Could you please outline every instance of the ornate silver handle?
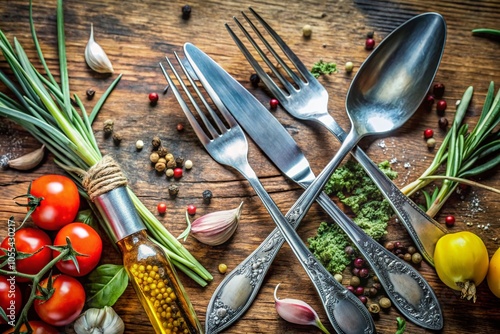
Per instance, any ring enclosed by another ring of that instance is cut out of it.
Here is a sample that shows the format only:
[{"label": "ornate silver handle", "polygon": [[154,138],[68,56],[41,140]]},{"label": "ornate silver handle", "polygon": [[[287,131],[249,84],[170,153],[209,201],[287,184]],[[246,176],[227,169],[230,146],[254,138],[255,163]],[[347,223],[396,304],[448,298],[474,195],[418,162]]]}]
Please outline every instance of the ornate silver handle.
[{"label": "ornate silver handle", "polygon": [[[394,184],[373,162],[359,147],[355,147],[351,152],[352,156],[357,160],[377,186],[388,201],[417,247],[427,262],[434,266],[433,256],[436,242],[441,237],[447,232],[443,227],[424,212],[412,201],[399,190]],[[316,120],[321,123],[342,143],[346,139],[346,134],[330,114],[324,116]]]}]

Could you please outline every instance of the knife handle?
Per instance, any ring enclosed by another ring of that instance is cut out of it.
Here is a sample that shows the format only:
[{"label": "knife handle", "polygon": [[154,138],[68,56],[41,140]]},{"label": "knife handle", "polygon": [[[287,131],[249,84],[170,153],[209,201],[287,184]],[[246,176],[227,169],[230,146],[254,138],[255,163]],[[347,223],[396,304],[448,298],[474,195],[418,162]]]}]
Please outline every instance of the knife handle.
[{"label": "knife handle", "polygon": [[[433,256],[435,247],[437,240],[447,233],[443,227],[419,208],[409,197],[405,196],[365,153],[360,147],[356,147],[350,151],[352,156],[358,161],[368,175],[374,182],[393,209],[398,217],[400,222],[406,229],[420,252],[427,262],[434,266]],[[346,134],[343,130],[330,114],[326,114],[314,120],[322,124],[342,143],[346,139]]]}]

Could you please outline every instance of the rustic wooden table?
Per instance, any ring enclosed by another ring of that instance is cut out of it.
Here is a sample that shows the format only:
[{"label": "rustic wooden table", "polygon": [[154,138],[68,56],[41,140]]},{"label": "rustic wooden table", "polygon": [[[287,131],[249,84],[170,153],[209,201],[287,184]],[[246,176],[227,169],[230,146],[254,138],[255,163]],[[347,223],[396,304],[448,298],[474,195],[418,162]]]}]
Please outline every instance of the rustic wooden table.
[{"label": "rustic wooden table", "polygon": [[[448,25],[447,45],[436,80],[446,85],[447,117],[452,120],[455,104],[468,86],[473,85],[476,91],[466,120],[473,125],[477,120],[489,82],[500,84],[498,64],[499,41],[470,35],[473,28],[500,28],[500,1],[361,0],[357,1],[233,1],[193,0],[187,3],[192,6],[191,19],[181,19],[182,1],[132,0],[64,1],[67,49],[71,91],[83,98],[88,88],[94,88],[99,96],[120,72],[123,78],[104,106],[93,126],[102,153],[115,156],[128,178],[131,186],[150,210],[156,214],[157,202],[167,201],[168,213],[158,218],[176,236],[185,228],[184,213],[188,203],[198,206],[197,217],[212,211],[234,208],[244,200],[242,218],[238,231],[230,241],[219,247],[206,247],[190,237],[185,245],[214,276],[214,281],[202,289],[184,275],[180,275],[202,323],[211,294],[224,276],[217,271],[218,264],[225,263],[230,271],[251,252],[275,226],[246,181],[237,173],[215,163],[201,146],[172,94],[161,94],[166,84],[157,63],[179,51],[185,42],[192,42],[210,55],[232,74],[266,105],[270,98],[263,89],[250,88],[249,77],[252,71],[226,32],[223,24],[251,5],[275,28],[308,67],[321,59],[337,63],[340,72],[320,78],[330,94],[330,111],[344,128],[350,127],[344,109],[344,99],[352,77],[344,71],[344,63],[353,61],[355,73],[369,53],[364,47],[366,34],[372,30],[377,44],[396,27],[410,17],[424,12],[435,11],[443,15]],[[314,307],[325,324],[331,329],[314,289],[286,244],[281,251],[252,307],[227,333],[310,333],[314,328],[286,323],[274,310],[273,289],[281,282],[280,296],[305,300]],[[422,138],[423,129],[434,128],[439,146],[444,134],[438,130],[436,113],[420,110],[404,127],[384,138],[369,139],[360,143],[375,162],[391,160],[399,175],[395,182],[401,187],[424,172],[434,155]],[[459,295],[440,282],[433,268],[424,262],[419,269],[435,290],[443,309],[446,333],[491,333],[500,329],[500,303],[483,282],[478,288],[478,299],[476,303],[459,299]],[[483,238],[491,255],[499,248],[497,238],[500,231],[499,195],[480,189],[474,189],[464,198],[453,196],[436,219],[442,222],[447,214],[454,214],[458,221],[451,231],[471,230]],[[279,108],[273,113],[289,130],[310,159],[312,170],[319,172],[340,145],[328,132],[316,125],[297,122]],[[40,166],[27,172],[3,169],[0,173],[0,226],[5,226],[10,215],[19,221],[24,216],[24,209],[15,205],[13,197],[24,193],[30,181],[46,173],[62,173],[49,154]],[[251,142],[250,159],[265,187],[285,213],[303,191],[285,179]],[[11,41],[16,36],[31,58],[35,58],[28,23],[28,0],[3,0],[0,6],[0,27]],[[157,134],[175,154],[194,161],[194,168],[177,181],[169,180],[155,172],[148,160],[150,140]],[[34,20],[49,66],[57,73],[55,1],[34,1]],[[0,153],[15,158],[40,146],[25,130],[3,118],[0,122]],[[149,333],[153,330],[131,286],[114,306],[125,322],[127,333]],[[99,75],[89,69],[84,62],[84,49],[88,39],[92,22],[96,40],[106,51],[116,71],[114,75]],[[315,234],[319,222],[331,220],[314,204],[298,232],[304,240]],[[394,308],[387,312],[382,312],[375,322],[379,333],[395,333],[398,311]],[[115,121],[115,129],[123,135],[123,142],[118,146],[103,136],[103,121],[110,118]],[[386,239],[411,244],[407,233],[396,221],[391,221]],[[121,256],[106,242],[102,263],[120,263]],[[500,188],[500,173],[491,172],[481,180],[489,186]],[[168,197],[167,188],[174,181],[181,190],[175,200]],[[202,192],[209,188],[215,195],[210,205],[203,205]],[[304,40],[300,30],[306,23],[313,27],[312,37]],[[157,106],[150,106],[147,95],[157,91],[161,97]],[[425,333],[423,329],[408,322],[407,333]],[[147,146],[138,153],[134,143],[141,138]],[[183,133],[175,130],[178,123],[186,124]],[[84,104],[90,109],[96,102],[84,99]],[[488,231],[480,227],[490,223]],[[0,68],[6,67],[2,58]]]}]

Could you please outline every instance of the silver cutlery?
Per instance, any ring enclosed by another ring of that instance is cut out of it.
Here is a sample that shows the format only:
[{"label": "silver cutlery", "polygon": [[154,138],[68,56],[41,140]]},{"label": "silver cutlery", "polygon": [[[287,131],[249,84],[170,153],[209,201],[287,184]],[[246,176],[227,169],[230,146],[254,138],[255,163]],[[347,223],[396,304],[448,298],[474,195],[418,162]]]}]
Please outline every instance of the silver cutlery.
[{"label": "silver cutlery", "polygon": [[[446,40],[446,25],[441,15],[434,13],[425,13],[410,20],[386,37],[365,62],[353,81],[346,102],[346,110],[352,110],[366,104],[365,98],[380,109],[376,112],[381,113],[385,110],[411,109],[407,104],[409,98],[412,102],[412,107],[421,102],[432,82],[440,62]],[[327,128],[342,143],[347,135],[328,112],[328,92],[310,72],[276,32],[250,7],[251,12],[281,49],[298,73],[294,72],[279,55],[247,15],[242,12],[243,16],[259,39],[269,52],[264,52],[236,17],[234,21],[284,88],[280,88],[252,55],[244,44],[226,23],[227,29],[237,45],[261,79],[287,112],[298,119],[315,121]],[[447,232],[443,227],[424,212],[397,188],[394,184],[371,160],[359,147],[355,147],[351,152],[380,190],[392,207],[426,261],[433,265],[433,255],[436,242]],[[280,67],[291,79],[293,83],[289,82],[268,57],[269,53],[277,61]],[[383,118],[371,120],[373,124],[382,125]],[[369,119],[363,118],[357,125],[362,127]],[[425,22],[418,28],[422,21],[427,21],[430,26],[426,27]],[[373,82],[369,79],[377,78],[377,83]],[[407,33],[413,29],[412,34]]]},{"label": "silver cutlery", "polygon": [[[206,54],[193,45],[188,43],[184,47],[185,55],[196,76],[201,83],[216,95],[244,130],[285,175],[306,189],[315,178],[307,160],[294,140],[284,128],[258,100]],[[356,247],[370,264],[385,290],[397,308],[411,321],[426,328],[439,329],[443,326],[441,310],[437,299],[432,289],[425,280],[413,267],[394,255],[368,236],[322,192],[317,198],[318,202],[349,236]],[[275,229],[265,241],[221,282],[212,296],[207,309],[206,324],[212,330],[225,328],[235,321],[251,304],[264,279],[266,273],[284,241],[279,230]],[[218,310],[227,306],[227,290],[236,290],[248,291],[249,288],[254,292],[245,300],[241,298],[241,304],[231,306],[236,312],[227,312],[225,317],[218,317]],[[251,286],[249,281],[240,277],[251,277]],[[299,224],[293,224],[295,229]]]},{"label": "silver cutlery", "polygon": [[[214,110],[208,104],[185,68],[177,55],[175,55],[192,88],[217,127],[213,126],[185,84],[175,70],[167,57],[167,62],[171,71],[178,81],[188,99],[209,133],[207,134],[182,96],[163,66],[161,66],[165,76],[185,114],[199,139],[213,159],[222,164],[233,168],[240,172],[250,183],[260,198],[312,281],[321,299],[326,312],[333,327],[338,333],[375,333],[375,327],[370,314],[360,300],[338,283],[332,276],[310,252],[290,224],[297,220],[302,219],[328,179],[333,169],[326,168],[302,195],[285,217],[265,190],[247,160],[248,147],[244,133],[231,115],[209,87],[205,87],[213,102],[217,105],[219,112],[228,124],[227,128]],[[242,291],[231,290],[226,293],[235,294]],[[227,309],[221,309],[221,314]]]}]

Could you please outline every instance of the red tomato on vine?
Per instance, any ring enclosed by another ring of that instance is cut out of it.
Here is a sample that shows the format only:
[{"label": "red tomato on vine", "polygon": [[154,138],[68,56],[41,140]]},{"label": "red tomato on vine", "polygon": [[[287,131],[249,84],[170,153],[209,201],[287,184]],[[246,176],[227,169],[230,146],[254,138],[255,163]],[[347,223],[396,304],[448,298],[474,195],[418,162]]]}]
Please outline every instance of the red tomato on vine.
[{"label": "red tomato on vine", "polygon": [[66,225],[74,221],[79,209],[80,203],[80,199],[77,186],[70,178],[62,175],[49,174],[40,177],[32,182],[28,190],[28,194],[16,197],[28,197],[28,204],[20,204],[28,207],[28,213],[25,220],[30,216],[35,224],[42,229],[51,230],[57,230]]},{"label": "red tomato on vine", "polygon": [[[53,292],[47,300],[36,299],[34,303],[35,310],[41,320],[53,326],[64,326],[74,321],[79,316],[83,309],[86,297],[84,288],[80,282],[75,278],[65,275],[56,275],[45,279],[39,284],[42,288]],[[42,296],[39,288],[36,295]],[[50,280],[52,280],[51,285]]]},{"label": "red tomato on vine", "polygon": [[[92,271],[98,264],[102,253],[102,240],[98,233],[90,226],[80,222],[76,222],[64,226],[57,234],[54,240],[54,246],[63,246],[67,244],[66,238],[69,238],[72,246],[75,251],[81,255],[77,255],[76,258],[79,268],[77,268],[74,262],[70,259],[57,262],[56,267],[63,273],[68,275],[77,277],[86,275]],[[56,257],[60,252],[56,250],[53,250],[53,257]]]},{"label": "red tomato on vine", "polygon": [[[16,283],[17,278],[13,277],[8,278],[4,276],[0,276],[0,306],[6,314],[8,319],[14,323],[16,323],[17,316],[21,310],[22,306],[22,295],[21,291]],[[0,316],[0,324],[6,323],[4,319]]]},{"label": "red tomato on vine", "polygon": [[[18,230],[10,236],[7,236],[0,245],[0,247],[9,253],[6,254],[0,249],[0,255],[4,256],[7,255],[10,258],[16,256],[15,267],[13,263],[9,263],[3,268],[10,270],[14,269],[21,273],[35,275],[52,260],[52,252],[49,246],[53,243],[47,233],[40,229],[31,227],[25,227]],[[15,278],[19,282],[27,282],[31,280],[19,276]],[[29,254],[34,254],[30,256],[26,256]]]}]

